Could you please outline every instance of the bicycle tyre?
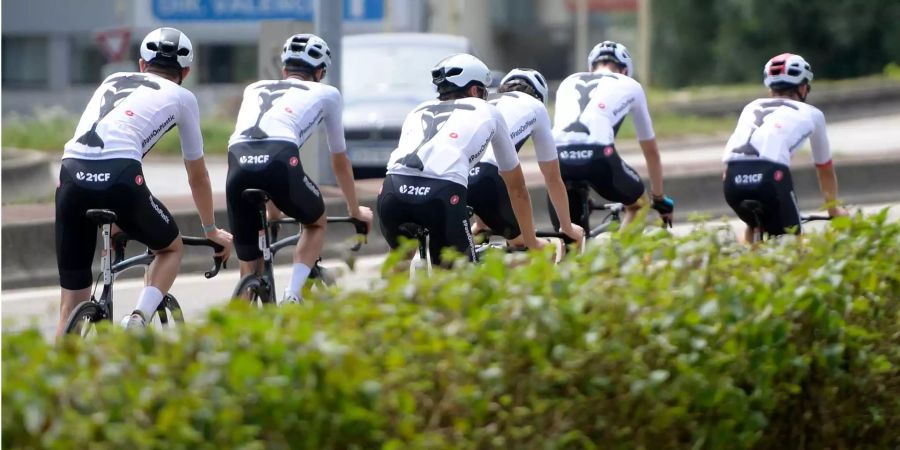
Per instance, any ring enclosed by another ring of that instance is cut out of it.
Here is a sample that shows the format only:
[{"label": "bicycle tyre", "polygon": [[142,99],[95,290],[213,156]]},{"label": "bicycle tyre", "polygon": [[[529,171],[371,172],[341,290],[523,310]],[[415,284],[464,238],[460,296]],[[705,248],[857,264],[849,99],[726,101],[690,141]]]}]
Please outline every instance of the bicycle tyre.
[{"label": "bicycle tyre", "polygon": [[65,334],[77,334],[82,338],[86,338],[90,332],[95,329],[95,324],[108,319],[100,306],[95,301],[85,301],[77,305],[67,320],[64,330]]},{"label": "bicycle tyre", "polygon": [[243,298],[249,298],[250,304],[259,306],[274,303],[274,299],[268,287],[264,285],[263,281],[258,275],[252,274],[248,274],[240,280],[232,295],[232,299]]},{"label": "bicycle tyre", "polygon": [[171,294],[167,294],[160,303],[156,311],[156,315],[159,321],[161,327],[166,328],[176,324],[179,326],[184,323],[183,313],[176,299]]}]

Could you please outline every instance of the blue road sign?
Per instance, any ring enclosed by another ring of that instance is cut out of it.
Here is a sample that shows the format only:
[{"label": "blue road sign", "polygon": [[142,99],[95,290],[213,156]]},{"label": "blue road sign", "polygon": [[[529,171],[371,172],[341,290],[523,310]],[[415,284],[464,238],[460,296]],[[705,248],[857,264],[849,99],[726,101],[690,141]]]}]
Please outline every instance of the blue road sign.
[{"label": "blue road sign", "polygon": [[[157,19],[171,21],[238,21],[286,19],[312,21],[314,16],[314,0],[152,0],[152,12]],[[350,21],[378,21],[384,19],[384,0],[344,0],[344,19]]]}]

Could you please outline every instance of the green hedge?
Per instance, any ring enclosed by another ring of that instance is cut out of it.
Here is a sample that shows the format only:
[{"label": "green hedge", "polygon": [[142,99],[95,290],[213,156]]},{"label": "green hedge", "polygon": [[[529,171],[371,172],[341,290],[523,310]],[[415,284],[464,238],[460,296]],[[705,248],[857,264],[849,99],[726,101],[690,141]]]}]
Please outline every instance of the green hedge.
[{"label": "green hedge", "polygon": [[896,448],[900,443],[900,223],[886,223],[883,215],[834,221],[828,232],[772,242],[755,251],[734,244],[718,230],[700,230],[684,239],[630,228],[615,235],[607,245],[555,267],[540,254],[512,271],[496,256],[477,267],[460,267],[411,284],[403,274],[387,278],[383,285],[364,292],[328,292],[312,306],[259,312],[236,306],[210,312],[204,323],[194,323],[178,336],[115,333],[103,341],[49,344],[35,331],[3,336],[3,448],[190,449],[339,449],[472,448],[533,449],[591,448],[791,449]]}]

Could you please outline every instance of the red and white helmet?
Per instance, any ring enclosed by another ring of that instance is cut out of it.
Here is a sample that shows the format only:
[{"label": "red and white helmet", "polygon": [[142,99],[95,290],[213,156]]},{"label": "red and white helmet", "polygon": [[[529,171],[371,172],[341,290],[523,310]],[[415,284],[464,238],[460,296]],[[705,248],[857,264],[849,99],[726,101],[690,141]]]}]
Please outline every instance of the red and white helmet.
[{"label": "red and white helmet", "polygon": [[810,83],[813,79],[813,73],[809,64],[802,56],[789,53],[784,53],[771,58],[766,64],[764,70],[764,84],[770,88],[787,88],[801,85],[805,82]]}]

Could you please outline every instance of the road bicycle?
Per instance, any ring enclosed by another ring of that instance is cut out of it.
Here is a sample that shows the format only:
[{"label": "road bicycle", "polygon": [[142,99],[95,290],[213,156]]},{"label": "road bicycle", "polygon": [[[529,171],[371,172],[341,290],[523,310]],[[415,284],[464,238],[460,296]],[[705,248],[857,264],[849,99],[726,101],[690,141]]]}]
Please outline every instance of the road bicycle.
[{"label": "road bicycle", "polygon": [[[280,249],[295,246],[301,236],[300,232],[276,241],[279,226],[285,224],[299,224],[294,218],[286,218],[269,221],[266,215],[266,204],[270,198],[269,194],[263,190],[255,189],[246,189],[241,194],[244,199],[257,207],[260,220],[259,237],[259,248],[263,256],[263,267],[261,273],[253,273],[246,275],[240,280],[232,294],[232,298],[243,298],[250,301],[252,305],[260,306],[267,305],[274,305],[276,300],[274,269],[274,256]],[[356,242],[350,247],[351,251],[357,252],[366,240],[368,229],[366,222],[350,217],[328,217],[326,222],[330,224],[341,223],[352,224],[357,235]],[[320,265],[320,257],[311,269],[309,279],[322,286],[333,286],[336,280],[332,272]]]},{"label": "road bicycle", "polygon": [[[398,227],[401,233],[417,240],[417,257],[411,261],[410,278],[423,271],[430,277],[432,270],[429,247],[429,230],[425,227],[408,221]],[[556,240],[556,262],[560,261],[565,253],[565,245],[575,242],[567,235],[561,232],[537,230],[536,238],[548,238]],[[511,247],[503,243],[493,243],[489,239],[480,244],[476,244],[474,250],[476,257],[476,264],[487,251],[498,250],[510,253],[527,251],[526,247]],[[583,240],[580,244],[580,249],[585,249]],[[470,206],[469,211],[470,218],[472,215],[472,210]]]},{"label": "road bicycle", "polygon": [[[85,216],[100,227],[102,242],[101,265],[101,275],[97,277],[103,279],[103,288],[98,299],[95,294],[98,284],[96,283],[90,299],[77,305],[67,320],[64,331],[68,334],[76,334],[84,338],[96,333],[98,323],[113,320],[113,289],[116,276],[125,270],[136,267],[148,267],[156,257],[149,249],[143,254],[126,259],[124,255],[126,243],[129,239],[125,232],[119,233],[111,238],[111,226],[117,219],[115,212],[103,209],[89,209]],[[180,307],[174,296],[168,292],[163,298],[154,315],[148,318],[148,324],[169,327],[174,323],[184,323],[183,315]],[[222,246],[206,238],[182,236],[183,245],[211,247],[216,254],[222,251]],[[216,276],[224,263],[221,257],[213,256],[214,267],[203,275],[208,279]]]},{"label": "road bicycle", "polygon": [[[578,217],[572,217],[573,222],[577,223],[581,223],[585,231],[586,238],[592,239],[603,233],[611,231],[613,224],[621,224],[621,216],[625,210],[625,205],[621,203],[601,203],[593,199],[590,195],[590,186],[585,182],[567,182],[567,188],[570,200],[576,199],[580,205],[580,213]],[[600,219],[599,225],[592,228],[590,222],[591,215],[596,211],[603,211],[607,213]],[[548,204],[551,217],[551,222],[555,228],[559,228],[559,221],[548,198]]]},{"label": "road bicycle", "polygon": [[[752,218],[752,223],[748,224],[753,228],[753,234],[751,243],[757,243],[762,241],[771,237],[769,234],[764,232],[763,222],[765,217],[762,203],[756,200],[743,200],[739,205],[739,209],[745,210],[751,214]],[[826,215],[801,215],[800,218],[801,223],[807,223],[813,221],[829,221],[833,217]]]}]

